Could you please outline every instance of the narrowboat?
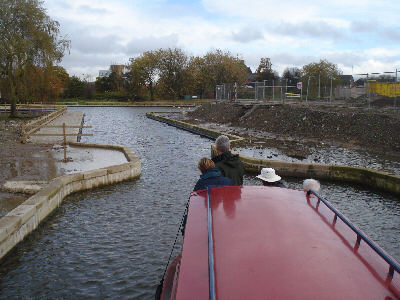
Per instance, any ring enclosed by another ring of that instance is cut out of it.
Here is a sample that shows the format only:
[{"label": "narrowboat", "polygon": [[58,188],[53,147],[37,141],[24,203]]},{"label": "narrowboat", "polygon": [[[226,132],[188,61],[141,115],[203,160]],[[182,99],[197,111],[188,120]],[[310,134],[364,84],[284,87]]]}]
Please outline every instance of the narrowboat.
[{"label": "narrowboat", "polygon": [[251,186],[213,188],[192,193],[189,202],[184,238],[181,252],[170,265],[163,280],[160,299],[192,300],[217,299],[379,299],[385,300],[400,299],[400,263],[388,254],[328,202],[312,190],[306,191],[275,187]]}]

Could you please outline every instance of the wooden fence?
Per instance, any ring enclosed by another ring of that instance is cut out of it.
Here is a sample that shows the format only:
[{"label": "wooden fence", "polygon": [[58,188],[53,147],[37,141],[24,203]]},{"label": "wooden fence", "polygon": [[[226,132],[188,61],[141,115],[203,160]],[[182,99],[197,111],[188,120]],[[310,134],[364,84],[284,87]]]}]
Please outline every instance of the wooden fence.
[{"label": "wooden fence", "polygon": [[59,136],[63,137],[64,158],[64,162],[68,161],[66,152],[67,140],[67,136],[93,136],[93,134],[84,134],[80,133],[76,134],[70,133],[66,133],[66,128],[92,128],[92,126],[87,126],[71,125],[67,125],[64,123],[61,125],[55,125],[41,126],[44,128],[62,128],[63,132],[61,133],[38,134],[31,134],[31,136],[50,136],[55,137]]},{"label": "wooden fence", "polygon": [[37,119],[22,125],[21,132],[22,143],[26,143],[26,140],[41,128],[67,111],[67,106],[56,106],[52,105],[54,106],[46,106],[47,111],[52,111],[52,112],[48,114]]}]

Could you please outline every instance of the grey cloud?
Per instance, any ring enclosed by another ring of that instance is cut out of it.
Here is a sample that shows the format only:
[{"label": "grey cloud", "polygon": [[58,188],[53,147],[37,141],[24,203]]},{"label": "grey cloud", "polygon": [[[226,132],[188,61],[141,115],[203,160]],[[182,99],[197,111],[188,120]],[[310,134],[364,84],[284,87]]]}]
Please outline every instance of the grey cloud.
[{"label": "grey cloud", "polygon": [[396,28],[397,29],[384,29],[381,31],[381,35],[386,39],[390,40],[391,41],[398,42],[396,43],[400,42],[400,30]]},{"label": "grey cloud", "polygon": [[278,64],[289,65],[301,68],[305,65],[314,62],[318,62],[322,59],[325,59],[332,63],[337,64],[341,64],[348,67],[359,65],[367,59],[363,53],[355,51],[353,52],[331,53],[320,53],[317,55],[309,56],[311,55],[295,55],[288,53],[278,53],[271,56],[272,62]]},{"label": "grey cloud", "polygon": [[259,30],[252,28],[247,27],[249,28],[244,28],[237,32],[233,32],[232,34],[232,38],[233,40],[238,42],[245,43],[261,39],[263,38],[263,35]]},{"label": "grey cloud", "polygon": [[370,21],[355,21],[351,23],[351,28],[352,33],[367,34],[368,37],[375,36],[383,41],[390,41],[399,43],[400,39],[400,31],[398,27],[388,28],[389,27],[384,27],[377,21],[368,20]]},{"label": "grey cloud", "polygon": [[109,35],[102,37],[93,36],[88,32],[84,32],[82,33],[75,33],[71,38],[71,48],[78,51],[82,53],[91,54],[100,54],[115,53],[119,53],[123,52],[123,46],[119,42],[119,38],[115,35]]},{"label": "grey cloud", "polygon": [[145,51],[154,50],[161,48],[173,48],[177,46],[178,40],[178,34],[172,34],[160,37],[150,37],[133,39],[126,45],[125,53],[131,56],[145,52]]},{"label": "grey cloud", "polygon": [[289,36],[306,36],[320,38],[331,38],[339,40],[342,39],[346,39],[346,30],[341,29],[326,23],[327,22],[305,22],[296,24],[288,23],[282,23],[274,29],[276,33],[278,33]]},{"label": "grey cloud", "polygon": [[350,30],[354,33],[368,33],[375,32],[379,25],[377,21],[373,21],[369,20],[368,21],[362,20],[364,21],[357,20],[359,21],[354,21],[351,23]]},{"label": "grey cloud", "polygon": [[[81,24],[68,20],[66,20],[61,22],[61,35],[67,39],[71,41],[71,51],[77,51],[81,53],[96,54],[119,53],[124,52],[124,46],[122,45],[123,39],[115,34],[102,35],[100,34],[106,30],[109,32],[109,28],[98,26],[82,26]],[[93,33],[100,33],[99,36]]]}]

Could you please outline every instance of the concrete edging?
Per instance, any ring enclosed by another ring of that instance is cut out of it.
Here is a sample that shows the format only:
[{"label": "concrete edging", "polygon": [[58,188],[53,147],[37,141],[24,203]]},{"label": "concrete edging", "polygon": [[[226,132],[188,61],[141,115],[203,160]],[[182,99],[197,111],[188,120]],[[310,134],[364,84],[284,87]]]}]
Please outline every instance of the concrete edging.
[{"label": "concrete edging", "polygon": [[[276,169],[279,175],[286,176],[305,178],[323,179],[328,180],[359,184],[383,191],[395,194],[400,195],[400,176],[391,174],[387,172],[367,168],[338,165],[329,165],[309,163],[280,161],[278,160],[270,160],[253,158],[239,153],[239,155],[247,172],[259,173],[262,168],[267,166]],[[187,131],[214,139],[220,135],[224,134],[232,140],[231,144],[234,146],[245,141],[245,139],[241,137],[224,133],[188,123],[156,115],[160,113],[153,112],[145,115],[150,118]],[[212,143],[211,148],[211,155],[215,156],[215,147]]]},{"label": "concrete edging", "polygon": [[231,141],[231,145],[236,145],[241,142],[245,140],[245,139],[239,136],[224,133],[204,127],[195,125],[188,123],[172,119],[158,115],[165,112],[150,112],[152,113],[146,113],[146,116],[151,119],[182,129],[199,135],[204,136],[211,139],[215,139],[219,136],[223,134],[227,136]]},{"label": "concrete edging", "polygon": [[136,178],[141,175],[141,161],[129,147],[112,145],[102,145],[71,142],[70,145],[80,147],[92,147],[112,149],[123,152],[128,161],[127,163],[73,174],[65,175],[55,178],[48,183],[43,189],[31,197],[0,219],[0,259],[4,257],[7,253],[30,233],[37,228],[40,223],[59,206],[65,197],[70,194],[78,191],[87,190],[97,187]]}]

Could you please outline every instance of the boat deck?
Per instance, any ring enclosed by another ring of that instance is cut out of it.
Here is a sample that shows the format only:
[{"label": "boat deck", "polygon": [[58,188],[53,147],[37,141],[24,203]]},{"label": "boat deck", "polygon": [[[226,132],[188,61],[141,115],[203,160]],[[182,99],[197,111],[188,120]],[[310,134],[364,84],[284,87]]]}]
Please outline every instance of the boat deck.
[{"label": "boat deck", "polygon": [[[210,195],[212,222],[215,286],[216,299],[395,299],[400,298],[400,275],[396,271],[393,278],[388,275],[389,265],[365,243],[357,244],[357,235],[339,219],[334,222],[334,215],[326,206],[317,204],[317,198],[302,191],[270,187],[248,187],[224,187],[212,189]],[[207,191],[200,191],[192,195],[190,202],[177,289],[175,299],[209,299],[208,243],[207,230]]]}]

